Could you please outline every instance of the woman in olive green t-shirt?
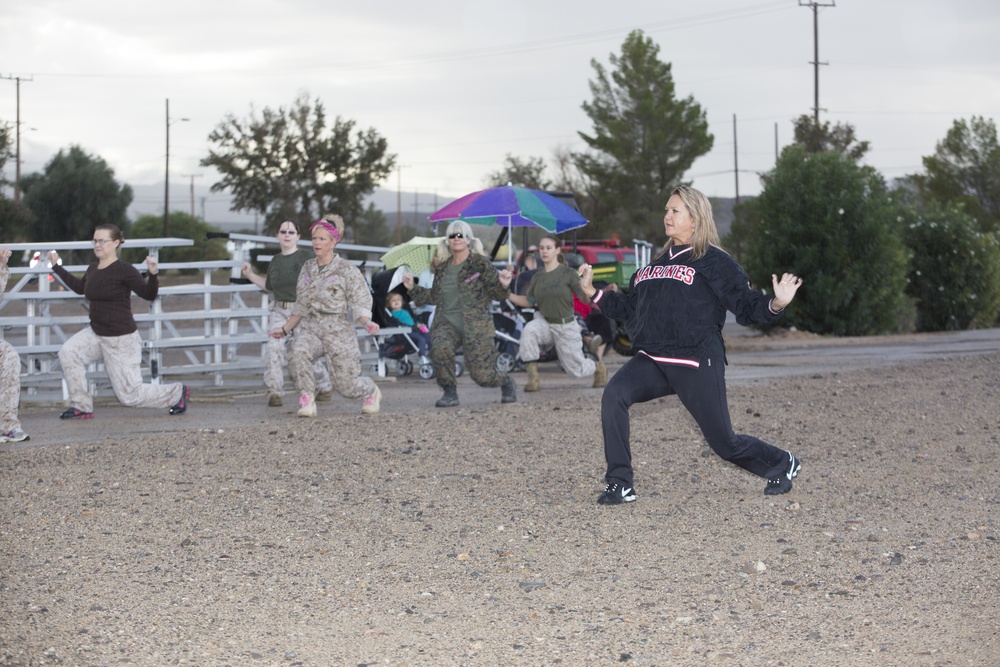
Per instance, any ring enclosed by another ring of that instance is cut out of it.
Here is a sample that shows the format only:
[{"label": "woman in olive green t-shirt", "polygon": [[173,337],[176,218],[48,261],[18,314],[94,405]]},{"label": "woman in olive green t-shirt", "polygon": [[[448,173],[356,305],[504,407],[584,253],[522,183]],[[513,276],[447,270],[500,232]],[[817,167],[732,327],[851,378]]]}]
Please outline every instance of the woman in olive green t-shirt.
[{"label": "woman in olive green t-shirt", "polygon": [[567,266],[561,252],[559,240],[552,236],[545,236],[539,241],[538,250],[543,265],[533,277],[525,296],[513,294],[508,299],[517,306],[536,308],[534,317],[523,329],[519,343],[519,355],[526,367],[529,379],[523,391],[540,391],[538,360],[543,349],[555,346],[560,365],[566,373],[574,377],[594,376],[593,387],[603,387],[606,382],[606,369],[602,361],[595,362],[584,355],[581,331],[574,314],[573,301],[574,294],[586,304],[590,300],[581,290],[577,273]]}]

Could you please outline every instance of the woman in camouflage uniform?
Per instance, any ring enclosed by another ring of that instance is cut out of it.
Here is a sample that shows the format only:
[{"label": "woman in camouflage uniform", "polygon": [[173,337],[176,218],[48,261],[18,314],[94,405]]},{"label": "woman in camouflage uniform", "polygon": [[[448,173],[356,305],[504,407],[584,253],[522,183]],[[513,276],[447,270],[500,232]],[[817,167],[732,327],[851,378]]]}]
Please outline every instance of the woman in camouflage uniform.
[{"label": "woman in camouflage uniform", "polygon": [[[30,438],[22,429],[18,418],[18,409],[20,394],[20,362],[17,352],[11,344],[4,340],[0,340],[0,443],[24,441]],[[1,248],[0,253],[0,299],[1,301],[9,279],[8,260],[12,253],[9,248]]]},{"label": "woman in camouflage uniform", "polygon": [[[307,260],[313,257],[312,252],[299,248],[300,233],[296,222],[287,219],[279,225],[277,236],[281,252],[269,261],[266,277],[254,273],[249,262],[242,265],[242,275],[261,289],[273,293],[268,324],[268,331],[274,331],[285,325],[291,314],[291,309],[296,299],[296,287],[301,268]],[[263,380],[268,390],[268,406],[281,407],[284,390],[284,369],[286,358],[286,340],[272,337],[265,345],[264,357],[265,367]],[[317,360],[314,366],[318,391],[315,397],[317,401],[331,400],[332,394],[332,383],[322,360]]]},{"label": "woman in camouflage uniform", "polygon": [[370,377],[361,375],[361,360],[354,321],[364,326],[369,334],[376,334],[380,328],[372,319],[372,299],[371,292],[361,272],[349,262],[333,252],[344,232],[344,223],[340,215],[328,214],[310,227],[315,258],[308,260],[301,269],[297,286],[297,297],[287,322],[270,334],[281,339],[297,332],[292,340],[289,367],[300,394],[299,417],[316,417],[314,363],[321,355],[326,358],[334,388],[346,398],[363,398],[362,413],[375,414],[380,410],[381,392]]},{"label": "woman in camouflage uniform", "polygon": [[445,258],[434,266],[434,279],[431,289],[416,286],[412,274],[405,275],[402,282],[417,305],[433,304],[437,306],[431,330],[431,354],[437,381],[444,391],[444,396],[435,403],[437,407],[459,406],[454,369],[457,348],[462,347],[466,364],[474,381],[482,387],[502,387],[502,403],[516,402],[516,384],[513,378],[496,369],[497,352],[493,343],[495,331],[490,306],[493,300],[505,300],[509,295],[508,287],[512,278],[510,270],[497,271],[483,252],[481,242],[474,238],[468,224],[462,221],[454,221],[448,225],[446,237],[439,247]]}]

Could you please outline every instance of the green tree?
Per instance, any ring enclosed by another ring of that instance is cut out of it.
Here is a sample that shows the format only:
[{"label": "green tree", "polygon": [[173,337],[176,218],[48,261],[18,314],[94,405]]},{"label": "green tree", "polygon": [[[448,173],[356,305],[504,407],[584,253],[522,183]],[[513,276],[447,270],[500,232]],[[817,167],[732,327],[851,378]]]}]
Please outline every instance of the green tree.
[{"label": "green tree", "polygon": [[[0,190],[0,238],[7,242],[21,242],[30,240],[29,234],[35,223],[35,217],[27,207],[21,202],[15,202],[11,199],[6,198],[1,188]],[[7,162],[15,157],[11,151],[12,139],[9,125],[0,125],[0,187],[12,185],[11,181],[7,180],[4,175],[4,169]],[[16,266],[16,257],[12,255],[11,260]]]},{"label": "green tree", "polygon": [[904,240],[911,254],[906,293],[916,300],[917,329],[923,331],[961,330],[994,326],[1000,313],[1000,241],[995,233],[981,233],[976,220],[955,206],[946,207],[932,205],[904,208],[900,215]]},{"label": "green tree", "polygon": [[[205,222],[202,219],[180,211],[172,211],[169,215],[168,223],[172,236],[179,238],[186,238],[194,241],[194,246],[169,247],[159,250],[159,262],[185,262],[226,260],[230,258],[225,239],[221,238],[207,239],[208,232],[220,232],[220,229]],[[124,248],[128,253],[123,252],[123,257],[134,264],[143,261],[146,255],[146,249],[129,249],[129,239],[159,238],[162,234],[163,216],[148,214],[140,216],[134,223],[131,234],[127,236]],[[186,273],[198,273],[197,269],[182,271]]]},{"label": "green tree", "polygon": [[265,231],[274,232],[283,219],[293,219],[302,224],[308,224],[327,212],[339,213],[349,223],[363,212],[362,200],[393,170],[396,157],[387,152],[388,142],[373,129],[355,131],[355,121],[338,118],[328,127],[327,115],[321,101],[311,102],[307,94],[301,94],[289,108],[266,109],[258,116],[252,109],[248,119],[241,120],[230,114],[208,136],[213,147],[200,165],[215,167],[223,178],[211,186],[213,192],[228,190],[234,195],[234,211],[257,211],[265,216]]},{"label": "green tree", "polygon": [[966,212],[978,221],[981,232],[1000,231],[1000,147],[998,143],[996,123],[991,119],[975,116],[970,121],[956,120],[944,139],[937,144],[934,155],[923,158],[924,173],[909,176],[904,179],[904,187],[912,187],[921,203],[962,204]]},{"label": "green tree", "polygon": [[[11,148],[12,143],[10,126],[4,124],[0,124],[0,186],[10,185],[10,181],[5,178],[5,169],[6,163],[14,157]],[[3,197],[2,193],[0,193],[0,197]]]},{"label": "green tree", "polygon": [[395,244],[395,230],[389,228],[385,214],[380,210],[375,208],[374,204],[369,203],[368,207],[355,221],[354,242],[359,245],[383,246],[387,247]]},{"label": "green tree", "polygon": [[490,173],[486,179],[487,187],[495,187],[504,186],[509,183],[515,186],[538,190],[550,190],[553,183],[545,177],[546,166],[543,158],[533,157],[522,159],[507,153],[502,169]]},{"label": "green tree", "polygon": [[597,233],[619,232],[625,237],[632,235],[645,236],[650,231],[650,220],[660,216],[669,189],[681,183],[684,174],[696,159],[712,148],[714,137],[709,133],[705,110],[691,97],[677,99],[670,64],[659,61],[659,47],[637,29],[629,34],[622,45],[621,55],[610,55],[611,72],[595,59],[591,61],[597,77],[589,85],[594,99],[581,105],[593,124],[592,133],[578,133],[591,150],[573,156],[578,168],[588,182],[586,215]]},{"label": "green tree", "polygon": [[893,206],[881,175],[858,164],[848,156],[833,152],[809,154],[802,146],[785,149],[774,170],[764,177],[764,191],[747,206],[753,209],[754,233],[748,240],[744,264],[755,285],[769,289],[772,273],[791,271],[804,278],[804,284],[781,324],[817,333],[839,335],[872,335],[896,330],[904,303],[903,298],[907,256],[896,226]]},{"label": "green tree", "polygon": [[[30,174],[21,179],[23,202],[37,218],[32,234],[32,240],[49,241],[60,241],[88,239],[97,225],[114,224],[128,235],[129,223],[126,212],[133,198],[132,188],[115,180],[113,170],[102,158],[88,154],[78,145],[73,145],[67,151],[61,150],[46,164],[43,172]],[[80,253],[78,259],[90,254]]]},{"label": "green tree", "polygon": [[844,155],[857,162],[869,151],[870,145],[868,141],[859,141],[855,134],[855,129],[852,125],[838,123],[832,127],[829,122],[817,124],[813,116],[803,115],[793,120],[794,132],[794,140],[793,145],[802,146],[808,153],[817,153],[830,151]]}]

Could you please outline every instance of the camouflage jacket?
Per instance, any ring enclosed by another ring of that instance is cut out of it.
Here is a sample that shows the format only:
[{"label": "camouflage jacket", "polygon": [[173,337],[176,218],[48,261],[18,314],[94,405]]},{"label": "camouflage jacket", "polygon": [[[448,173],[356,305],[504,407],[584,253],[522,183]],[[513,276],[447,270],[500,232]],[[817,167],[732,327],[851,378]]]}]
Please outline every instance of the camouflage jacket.
[{"label": "camouflage jacket", "polygon": [[373,301],[371,292],[360,270],[348,261],[335,254],[333,260],[327,265],[320,268],[315,258],[307,260],[301,270],[296,290],[297,297],[291,313],[303,318],[314,317],[318,315],[349,315],[356,321],[371,319]]},{"label": "camouflage jacket", "polygon": [[[494,325],[490,308],[492,301],[499,301],[507,298],[509,290],[500,284],[497,270],[487,257],[471,251],[469,255],[460,267],[458,280],[461,306],[465,328],[469,331],[492,330]],[[440,287],[449,259],[434,268],[434,282],[431,288],[416,286],[409,292],[413,300],[417,305],[439,304]],[[441,320],[434,318],[434,327]]]}]

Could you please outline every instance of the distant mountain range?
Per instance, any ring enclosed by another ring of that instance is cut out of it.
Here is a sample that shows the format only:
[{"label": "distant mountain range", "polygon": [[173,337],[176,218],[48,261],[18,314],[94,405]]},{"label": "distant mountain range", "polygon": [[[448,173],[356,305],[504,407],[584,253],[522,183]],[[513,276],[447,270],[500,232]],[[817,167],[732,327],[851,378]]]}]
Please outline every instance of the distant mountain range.
[{"label": "distant mountain range", "polygon": [[[193,197],[190,181],[171,181],[169,194],[170,200],[170,210],[190,212],[211,224],[227,232],[258,230],[263,223],[263,218],[253,213],[231,211],[232,197],[225,193],[212,193],[209,186],[194,182]],[[426,217],[452,199],[447,197],[424,193],[403,192],[400,198],[395,190],[378,189],[364,201],[366,208],[369,202],[384,213],[390,226],[396,225],[398,213],[403,225],[409,225],[418,229],[430,227]],[[149,185],[132,185],[134,198],[126,213],[131,220],[146,214],[162,216],[164,208],[164,185],[160,183]]]},{"label": "distant mountain range", "polygon": [[[170,209],[191,212],[193,203],[194,215],[226,232],[250,231],[255,232],[260,230],[264,220],[252,213],[242,213],[231,211],[232,197],[225,193],[211,193],[208,185],[201,185],[195,180],[192,199],[191,181],[170,181]],[[401,223],[420,230],[427,230],[431,227],[426,216],[451,201],[450,197],[425,193],[403,192],[400,197],[395,190],[379,188],[365,200],[365,206],[371,203],[385,214],[390,227],[396,225],[398,215]],[[134,200],[127,213],[131,220],[146,214],[163,216],[164,187],[162,183],[149,185],[133,185]],[[729,231],[733,218],[732,210],[736,200],[731,198],[713,198],[715,216],[720,235],[725,236]]]}]

